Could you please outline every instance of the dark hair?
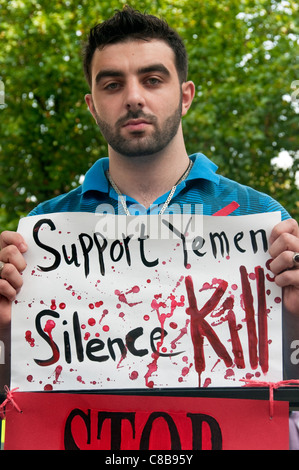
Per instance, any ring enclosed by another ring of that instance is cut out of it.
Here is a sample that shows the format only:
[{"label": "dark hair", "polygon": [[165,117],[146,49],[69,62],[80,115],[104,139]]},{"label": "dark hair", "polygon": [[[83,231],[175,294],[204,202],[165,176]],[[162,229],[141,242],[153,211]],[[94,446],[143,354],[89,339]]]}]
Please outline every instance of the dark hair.
[{"label": "dark hair", "polygon": [[91,63],[95,50],[103,48],[107,45],[123,41],[127,39],[140,39],[144,40],[157,39],[165,41],[171,48],[174,52],[176,61],[175,63],[180,82],[187,81],[188,65],[187,52],[184,44],[181,38],[176,31],[169,27],[166,21],[149,14],[139,12],[126,5],[123,10],[116,11],[113,17],[97,25],[90,30],[88,40],[83,50],[83,66],[86,79],[90,87],[92,82],[91,75]]}]

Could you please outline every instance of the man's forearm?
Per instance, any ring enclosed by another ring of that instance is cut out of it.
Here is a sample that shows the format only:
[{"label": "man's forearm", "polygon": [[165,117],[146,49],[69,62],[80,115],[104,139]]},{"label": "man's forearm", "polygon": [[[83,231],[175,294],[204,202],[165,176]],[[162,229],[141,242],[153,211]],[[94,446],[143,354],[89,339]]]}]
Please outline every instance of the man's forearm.
[{"label": "man's forearm", "polygon": [[11,345],[10,336],[11,336],[10,327],[4,329],[0,329],[0,349],[1,347],[0,354],[0,394],[4,392],[4,385],[10,386],[10,361],[11,357],[10,346]]},{"label": "man's forearm", "polygon": [[299,379],[299,314],[297,317],[284,309],[283,312],[283,319],[282,323],[283,329],[283,356],[284,376],[284,380]]}]

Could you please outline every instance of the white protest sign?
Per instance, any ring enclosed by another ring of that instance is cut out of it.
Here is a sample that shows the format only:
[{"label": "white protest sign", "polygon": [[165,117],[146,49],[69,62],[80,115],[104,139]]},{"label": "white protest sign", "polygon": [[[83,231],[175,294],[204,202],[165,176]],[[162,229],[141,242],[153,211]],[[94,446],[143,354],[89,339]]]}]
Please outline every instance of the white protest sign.
[{"label": "white protest sign", "polygon": [[19,387],[20,391],[123,389],[182,387],[217,387],[244,386],[240,380],[251,378],[276,382],[282,379],[281,289],[275,285],[269,266],[268,239],[274,225],[280,221],[280,213],[232,217],[219,217],[194,215],[132,216],[99,215],[84,213],[63,213],[23,218],[18,226],[29,247],[26,256],[27,267],[23,273],[24,285],[13,306],[12,319],[12,387]]}]

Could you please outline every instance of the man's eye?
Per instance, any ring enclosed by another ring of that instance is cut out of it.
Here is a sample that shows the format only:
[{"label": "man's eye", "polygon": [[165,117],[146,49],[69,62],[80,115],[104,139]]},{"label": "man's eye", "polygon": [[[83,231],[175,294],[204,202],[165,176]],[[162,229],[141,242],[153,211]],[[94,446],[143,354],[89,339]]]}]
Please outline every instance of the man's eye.
[{"label": "man's eye", "polygon": [[161,82],[161,80],[155,77],[152,77],[147,79],[147,83],[152,86],[155,86],[160,84]]},{"label": "man's eye", "polygon": [[120,85],[119,83],[115,82],[111,83],[110,83],[105,86],[106,91],[107,90],[111,90],[113,91],[118,89]]}]

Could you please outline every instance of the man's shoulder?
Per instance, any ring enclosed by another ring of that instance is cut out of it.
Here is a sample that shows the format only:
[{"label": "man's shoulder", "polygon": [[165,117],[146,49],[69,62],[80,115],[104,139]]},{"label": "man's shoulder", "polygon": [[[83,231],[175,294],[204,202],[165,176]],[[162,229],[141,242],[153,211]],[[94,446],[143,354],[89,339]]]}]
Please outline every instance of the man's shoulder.
[{"label": "man's shoulder", "polygon": [[79,210],[79,207],[82,196],[82,185],[72,190],[67,193],[57,196],[49,200],[47,200],[37,205],[29,214],[29,216],[47,214],[57,212],[66,212]]},{"label": "man's shoulder", "polygon": [[[86,173],[82,184],[76,188],[68,192],[45,201],[41,203],[32,210],[29,215],[39,215],[57,212],[69,212],[94,211],[94,207],[101,202],[105,193],[107,194],[108,188],[108,184],[104,174],[108,166],[108,158],[103,157],[95,162]],[[92,196],[97,192],[97,198]]]},{"label": "man's shoulder", "polygon": [[246,214],[268,212],[280,211],[283,219],[291,217],[282,205],[278,201],[268,194],[264,192],[221,175],[220,174],[218,189],[219,193],[219,197],[229,198],[237,202],[240,206],[240,215]]}]

